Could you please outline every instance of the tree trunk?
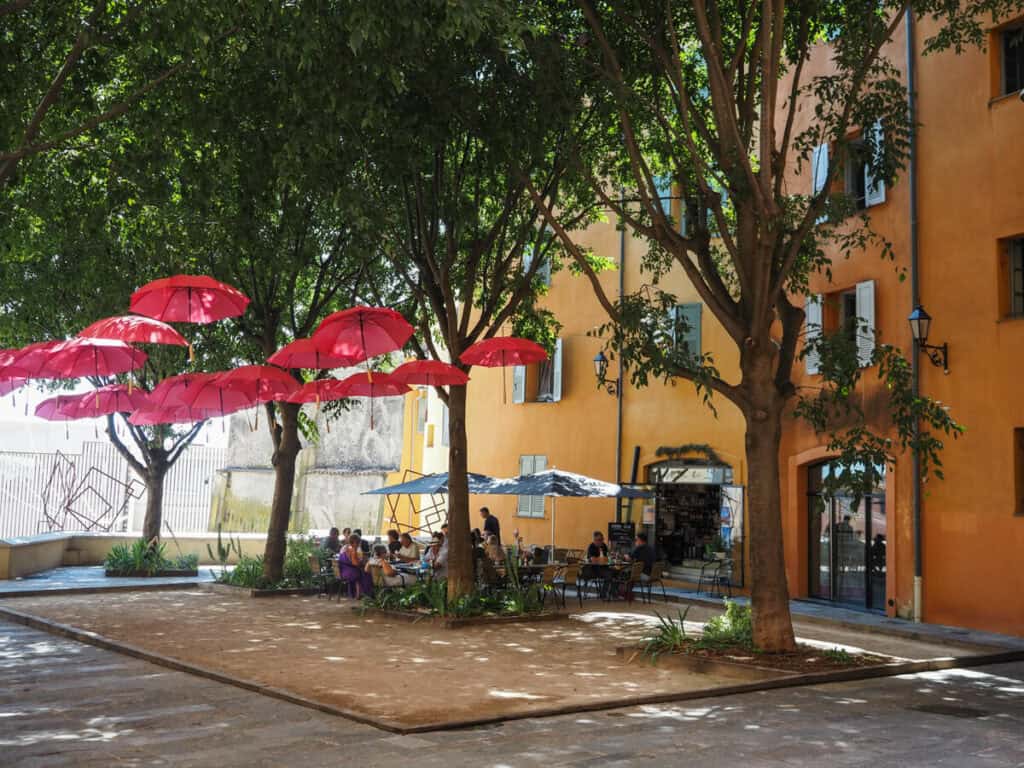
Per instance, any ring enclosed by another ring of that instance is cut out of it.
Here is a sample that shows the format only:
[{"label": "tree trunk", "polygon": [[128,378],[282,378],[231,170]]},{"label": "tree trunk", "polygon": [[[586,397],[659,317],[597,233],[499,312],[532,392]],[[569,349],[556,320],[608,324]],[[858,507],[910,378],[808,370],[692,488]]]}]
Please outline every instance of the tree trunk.
[{"label": "tree trunk", "polygon": [[[753,613],[754,644],[765,652],[786,652],[796,648],[789,607],[789,598],[783,547],[779,465],[781,434],[782,405],[773,394],[765,398],[754,398],[772,404],[761,407],[752,407],[746,414],[746,454],[748,469],[748,495],[749,541],[751,565],[751,601]],[[774,384],[768,384],[766,389],[774,390]]]},{"label": "tree trunk", "polygon": [[167,466],[163,461],[154,461],[148,468],[145,479],[147,494],[147,501],[142,533],[143,540],[149,541],[160,536],[162,525],[162,507]]},{"label": "tree trunk", "polygon": [[473,561],[470,540],[470,531],[467,452],[468,442],[465,419],[467,394],[465,386],[452,386],[449,391],[449,456],[448,479],[448,519],[450,539],[448,543],[448,598],[451,603],[462,595],[469,594],[474,588]]},{"label": "tree trunk", "polygon": [[274,453],[273,462],[275,470],[275,485],[265,548],[263,568],[264,577],[271,583],[277,583],[282,577],[284,560],[286,550],[297,458],[300,448],[298,433],[298,422],[299,404],[280,402],[278,406],[281,425],[280,439]]}]

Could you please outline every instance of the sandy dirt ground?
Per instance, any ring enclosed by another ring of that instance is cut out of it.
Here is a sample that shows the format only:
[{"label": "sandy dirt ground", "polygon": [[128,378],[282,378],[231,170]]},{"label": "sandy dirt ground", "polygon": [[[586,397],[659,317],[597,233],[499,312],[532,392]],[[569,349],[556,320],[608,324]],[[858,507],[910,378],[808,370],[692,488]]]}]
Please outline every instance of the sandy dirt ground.
[{"label": "sandy dirt ground", "polygon": [[649,612],[604,603],[557,621],[451,629],[359,615],[348,601],[331,602],[313,597],[252,598],[196,589],[167,592],[146,592],[24,598],[2,602],[6,606],[177,659],[290,692],[401,727],[523,713],[555,707],[623,700],[635,695],[681,692],[740,682],[737,678],[654,667],[641,659],[629,663],[615,654],[616,647],[639,642],[651,624]]}]

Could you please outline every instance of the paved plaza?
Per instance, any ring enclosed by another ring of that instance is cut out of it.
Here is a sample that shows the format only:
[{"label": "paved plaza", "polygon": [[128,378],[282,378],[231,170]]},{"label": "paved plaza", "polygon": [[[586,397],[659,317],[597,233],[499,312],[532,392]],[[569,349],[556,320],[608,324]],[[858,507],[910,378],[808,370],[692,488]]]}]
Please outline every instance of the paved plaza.
[{"label": "paved plaza", "polygon": [[[0,752],[4,766],[174,766],[391,766],[408,763],[419,767],[446,766],[694,765],[709,768],[720,766],[937,766],[1024,766],[1024,663],[1019,663],[693,701],[678,705],[622,709],[597,713],[515,721],[485,728],[398,736],[336,717],[5,622],[0,622]],[[381,675],[408,675],[410,694],[430,697],[430,670],[382,669]]]}]

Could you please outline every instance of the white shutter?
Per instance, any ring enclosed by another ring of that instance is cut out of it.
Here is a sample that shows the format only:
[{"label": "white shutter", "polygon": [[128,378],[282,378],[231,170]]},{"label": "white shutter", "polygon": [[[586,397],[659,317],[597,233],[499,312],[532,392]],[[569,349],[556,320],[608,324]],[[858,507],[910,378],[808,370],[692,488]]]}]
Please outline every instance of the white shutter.
[{"label": "white shutter", "polygon": [[[865,178],[865,207],[884,203],[886,199],[886,186],[884,180],[873,178],[871,171],[871,162],[865,164],[864,170]],[[883,152],[884,133],[880,122],[876,121],[872,128],[875,149],[874,154],[874,161],[879,160]]]},{"label": "white shutter", "polygon": [[856,284],[857,342],[857,352],[859,365],[863,367],[871,365],[875,344],[875,281],[866,281]]},{"label": "white shutter", "polygon": [[[517,496],[517,516],[531,516],[532,497],[526,496]],[[520,456],[519,467],[519,475],[522,476],[533,473],[533,461],[534,457],[531,455]]]},{"label": "white shutter", "polygon": [[683,237],[687,237],[688,235],[687,204],[685,199],[680,200],[680,214],[679,221],[680,219],[679,232]]},{"label": "white shutter", "polygon": [[654,190],[657,201],[666,216],[671,218],[672,210],[671,202],[672,194],[672,181],[670,176],[657,176],[653,178],[654,184]]},{"label": "white shutter", "polygon": [[526,375],[527,371],[526,366],[514,366],[512,370],[512,399],[513,403],[524,403],[526,391]]},{"label": "white shutter", "polygon": [[[817,339],[822,335],[822,307],[820,294],[807,297],[805,305],[805,344]],[[815,352],[808,352],[804,359],[807,374],[817,374],[819,370],[819,355]]]},{"label": "white shutter", "polygon": [[556,402],[560,401],[562,397],[563,381],[563,342],[560,337],[556,341],[552,364],[553,368],[552,377],[551,402]]},{"label": "white shutter", "polygon": [[811,195],[817,195],[825,186],[827,181],[829,170],[829,144],[823,144],[815,147],[812,154],[812,184]]},{"label": "white shutter", "polygon": [[[543,496],[533,496],[531,503],[531,516],[537,518],[544,518],[545,504],[546,498]],[[534,459],[533,473],[544,471],[547,467],[545,455],[536,455],[532,458]]]}]

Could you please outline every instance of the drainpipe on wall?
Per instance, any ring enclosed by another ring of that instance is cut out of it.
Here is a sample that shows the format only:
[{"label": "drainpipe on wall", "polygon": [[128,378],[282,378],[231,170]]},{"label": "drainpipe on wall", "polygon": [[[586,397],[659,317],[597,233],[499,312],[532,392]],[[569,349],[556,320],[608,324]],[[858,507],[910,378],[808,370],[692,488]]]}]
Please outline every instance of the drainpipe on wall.
[{"label": "drainpipe on wall", "polygon": [[[912,8],[908,5],[905,15],[907,88],[907,105],[911,131],[909,140],[908,155],[909,216],[911,309],[920,303],[918,236],[917,161],[916,88],[914,17]],[[912,521],[914,566],[913,589],[913,621],[922,622],[923,604],[921,505],[921,483],[920,476],[921,464],[919,451],[915,448],[912,454]],[[920,393],[920,353],[917,340],[912,340],[912,390],[915,398]],[[920,426],[915,425],[915,436]]]},{"label": "drainpipe on wall", "polygon": [[[622,448],[623,426],[623,398],[624,368],[621,345],[615,350],[618,363],[617,372],[616,397],[617,402],[616,437],[616,484],[622,484]],[[620,220],[620,243],[618,265],[619,274],[618,279],[619,308],[622,308],[625,284],[624,273],[626,242],[626,231]],[[624,206],[625,197],[624,190],[620,190],[620,205]],[[617,501],[616,519],[620,522],[621,510]]]}]

